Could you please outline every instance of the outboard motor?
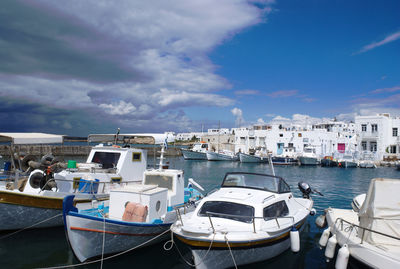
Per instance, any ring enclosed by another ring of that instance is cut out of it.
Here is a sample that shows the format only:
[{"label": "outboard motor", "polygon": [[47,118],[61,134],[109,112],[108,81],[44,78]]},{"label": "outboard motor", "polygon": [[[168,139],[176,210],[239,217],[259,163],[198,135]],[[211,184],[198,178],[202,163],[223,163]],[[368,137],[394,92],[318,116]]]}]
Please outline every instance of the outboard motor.
[{"label": "outboard motor", "polygon": [[299,182],[298,185],[299,189],[302,193],[303,194],[303,198],[309,199],[312,192],[311,188],[308,183],[304,182]]}]

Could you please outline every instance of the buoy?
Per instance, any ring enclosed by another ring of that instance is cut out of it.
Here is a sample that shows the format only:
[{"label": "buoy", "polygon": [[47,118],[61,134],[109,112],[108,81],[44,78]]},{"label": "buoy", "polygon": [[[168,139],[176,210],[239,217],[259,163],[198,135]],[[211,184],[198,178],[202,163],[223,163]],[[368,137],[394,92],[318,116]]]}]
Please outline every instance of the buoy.
[{"label": "buoy", "polygon": [[328,227],[328,228],[324,230],[321,236],[319,241],[320,249],[321,249],[326,246],[330,235],[330,227]]},{"label": "buoy", "polygon": [[297,227],[293,226],[290,232],[291,250],[294,252],[299,252],[300,248],[300,242],[299,231],[295,228]]},{"label": "buoy", "polygon": [[316,211],[313,207],[310,211],[310,215],[313,216],[316,214]]},{"label": "buoy", "polygon": [[348,264],[349,256],[350,253],[348,248],[347,244],[345,244],[339,249],[338,254],[335,265],[335,269],[346,269]]},{"label": "buoy", "polygon": [[329,238],[325,251],[325,257],[327,258],[326,261],[328,262],[334,257],[336,245],[337,243],[336,235],[334,235],[330,238]]},{"label": "buoy", "polygon": [[321,228],[325,227],[326,223],[326,217],[325,215],[321,215],[317,217],[315,221],[315,223],[317,226],[317,227]]}]

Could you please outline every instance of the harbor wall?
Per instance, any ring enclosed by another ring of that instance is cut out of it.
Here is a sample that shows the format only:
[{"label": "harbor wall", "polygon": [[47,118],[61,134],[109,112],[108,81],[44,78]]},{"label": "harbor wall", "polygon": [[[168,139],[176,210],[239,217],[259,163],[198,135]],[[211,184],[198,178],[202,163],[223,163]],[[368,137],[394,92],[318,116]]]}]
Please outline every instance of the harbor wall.
[{"label": "harbor wall", "polygon": [[[48,153],[51,153],[55,156],[87,156],[91,150],[92,146],[88,145],[19,145],[14,147],[14,152],[18,154],[18,152],[22,155],[26,155],[28,154],[36,156],[42,156]],[[181,156],[181,152],[179,147],[169,147],[165,151],[165,156]],[[10,155],[10,145],[0,145],[0,155],[7,159]],[[148,155],[153,156],[155,151],[158,157],[159,155],[160,148],[151,148],[147,147],[135,146],[135,148],[139,148],[148,150]]]}]

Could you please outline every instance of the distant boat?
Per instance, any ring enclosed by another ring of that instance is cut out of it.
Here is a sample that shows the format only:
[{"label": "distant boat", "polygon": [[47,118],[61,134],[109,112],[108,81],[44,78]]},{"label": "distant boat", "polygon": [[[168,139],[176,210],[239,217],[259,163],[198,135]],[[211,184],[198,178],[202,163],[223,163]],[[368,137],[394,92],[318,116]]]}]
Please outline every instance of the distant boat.
[{"label": "distant boat", "polygon": [[306,146],[303,150],[303,154],[302,155],[298,157],[298,159],[301,165],[317,165],[320,163],[317,156],[315,152],[315,147],[310,146]]},{"label": "distant boat", "polygon": [[240,162],[245,163],[267,163],[268,161],[268,157],[266,156],[255,155],[247,154],[239,152],[238,154],[239,156]]},{"label": "distant boat", "polygon": [[191,149],[183,149],[182,147],[181,151],[185,160],[207,160],[206,152],[207,152],[209,147],[208,143],[202,142],[198,143],[195,143]]},{"label": "distant boat", "polygon": [[208,161],[238,161],[239,159],[238,155],[235,155],[233,152],[229,151],[222,151],[218,152],[208,152],[206,153]]},{"label": "distant boat", "polygon": [[334,160],[332,156],[326,156],[322,159],[321,160],[321,166],[326,167],[336,167],[338,164],[336,160]]},{"label": "distant boat", "polygon": [[357,162],[354,158],[352,154],[346,154],[340,159],[338,159],[338,166],[342,168],[354,168],[358,166]]},{"label": "distant boat", "polygon": [[361,158],[361,160],[359,162],[359,167],[362,168],[375,168],[377,167],[374,161],[374,157],[373,153],[367,152],[363,152]]},{"label": "distant boat", "polygon": [[287,157],[289,156],[283,157],[279,156],[275,156],[273,157],[272,158],[272,163],[275,165],[296,165],[298,163],[296,159],[297,158],[291,157]]}]

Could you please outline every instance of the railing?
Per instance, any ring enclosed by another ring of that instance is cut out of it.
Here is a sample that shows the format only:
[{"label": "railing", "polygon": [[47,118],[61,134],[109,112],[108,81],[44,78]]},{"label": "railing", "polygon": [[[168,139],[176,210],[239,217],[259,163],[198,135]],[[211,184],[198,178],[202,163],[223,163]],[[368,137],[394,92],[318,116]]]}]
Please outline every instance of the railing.
[{"label": "railing", "polygon": [[337,222],[340,221],[340,229],[343,230],[343,223],[346,223],[350,225],[351,226],[356,227],[360,229],[362,229],[361,244],[365,241],[364,240],[365,231],[368,231],[374,233],[394,239],[399,240],[400,240],[400,238],[390,235],[379,232],[368,228],[362,227],[358,225],[345,220],[341,218],[337,218],[335,222],[335,227],[337,226]]},{"label": "railing", "polygon": [[253,232],[256,233],[255,222],[256,219],[263,219],[266,221],[275,220],[279,229],[280,229],[280,225],[278,219],[283,218],[288,218],[292,219],[292,225],[294,225],[294,218],[293,216],[281,217],[273,217],[269,218],[250,216],[245,216],[228,214],[212,212],[208,212],[207,210],[206,215],[208,216],[213,233],[215,233],[215,229],[211,218],[212,216],[221,217],[241,218],[246,219],[251,218],[252,220]]}]

